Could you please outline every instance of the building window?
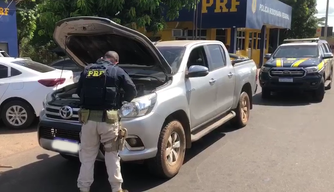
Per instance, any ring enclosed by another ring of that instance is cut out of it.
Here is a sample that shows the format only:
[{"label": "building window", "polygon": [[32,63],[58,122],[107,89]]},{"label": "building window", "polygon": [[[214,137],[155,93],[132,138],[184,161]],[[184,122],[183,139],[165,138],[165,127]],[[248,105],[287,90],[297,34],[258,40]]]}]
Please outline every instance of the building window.
[{"label": "building window", "polygon": [[252,39],[253,35],[252,37],[253,33],[251,32],[249,32],[249,47],[247,47],[251,49],[252,47],[253,37]]},{"label": "building window", "polygon": [[225,44],[226,44],[227,40],[226,42],[226,30],[224,29],[217,29],[216,32],[216,40],[220,41]]},{"label": "building window", "polygon": [[211,67],[212,67],[210,71],[211,71],[224,67],[226,64],[225,58],[223,54],[222,49],[220,45],[207,45],[208,49],[211,59]]},{"label": "building window", "polygon": [[258,34],[257,41],[257,49],[260,49],[261,39],[261,33],[256,33]]},{"label": "building window", "polygon": [[[257,49],[260,49],[261,45],[261,33],[258,33],[257,37],[258,36],[257,40],[258,44],[257,45]],[[267,45],[267,34],[265,37],[265,42],[264,49],[266,49]]]},{"label": "building window", "polygon": [[[197,39],[204,40],[206,40],[207,31],[205,30],[197,30]],[[193,38],[193,33],[194,34],[192,29],[191,30],[187,30],[183,31],[185,32],[184,36],[185,36],[187,40],[192,40],[194,38],[195,39],[196,37],[194,36]]]},{"label": "building window", "polygon": [[237,34],[237,50],[245,50],[245,31],[238,31]]},{"label": "building window", "polygon": [[257,45],[256,47],[257,39],[257,34],[255,31],[253,34],[253,49],[256,49]]},{"label": "building window", "polygon": [[2,50],[6,52],[7,54],[8,52],[8,43],[2,42],[0,42],[0,50]]},{"label": "building window", "polygon": [[175,40],[187,40],[187,38],[185,37],[175,37]]}]

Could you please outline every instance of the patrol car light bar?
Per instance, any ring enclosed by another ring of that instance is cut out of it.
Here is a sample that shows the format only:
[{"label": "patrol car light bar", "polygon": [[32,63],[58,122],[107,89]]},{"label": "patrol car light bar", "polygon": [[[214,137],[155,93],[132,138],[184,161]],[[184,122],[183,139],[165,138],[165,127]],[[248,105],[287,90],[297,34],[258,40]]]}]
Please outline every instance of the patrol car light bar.
[{"label": "patrol car light bar", "polygon": [[283,43],[284,42],[317,42],[321,39],[319,38],[303,38],[301,39],[284,39]]}]

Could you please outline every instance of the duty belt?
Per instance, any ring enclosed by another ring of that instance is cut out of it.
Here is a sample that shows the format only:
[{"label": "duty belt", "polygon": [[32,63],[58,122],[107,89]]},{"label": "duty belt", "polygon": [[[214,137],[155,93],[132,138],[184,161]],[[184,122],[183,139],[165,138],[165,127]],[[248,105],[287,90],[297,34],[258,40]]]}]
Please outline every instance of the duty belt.
[{"label": "duty belt", "polygon": [[[89,115],[88,120],[96,121],[101,122],[105,122],[106,120],[106,111],[108,110],[89,110]],[[111,110],[118,111],[114,109],[113,109],[109,109]]]}]

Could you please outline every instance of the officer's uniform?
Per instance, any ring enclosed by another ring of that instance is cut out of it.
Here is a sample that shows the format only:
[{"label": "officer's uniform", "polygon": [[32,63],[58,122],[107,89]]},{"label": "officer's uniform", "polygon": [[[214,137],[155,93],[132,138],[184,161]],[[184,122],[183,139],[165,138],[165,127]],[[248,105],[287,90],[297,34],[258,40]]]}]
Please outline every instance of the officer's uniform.
[{"label": "officer's uniform", "polygon": [[[121,106],[123,101],[130,101],[135,97],[137,92],[134,84],[124,70],[108,61],[102,60],[98,60],[96,64],[89,64],[81,74],[78,84],[77,93],[80,97],[81,107],[79,114],[80,120],[83,124],[80,136],[81,140],[79,156],[81,163],[80,173],[78,179],[78,187],[82,192],[89,191],[94,179],[94,165],[99,149],[101,143],[103,144],[105,152],[105,162],[109,179],[113,192],[122,191],[122,185],[123,181],[120,168],[120,158],[117,152],[124,147],[125,133],[126,129],[120,128],[117,111]],[[121,87],[124,91],[123,98],[120,92]]]}]

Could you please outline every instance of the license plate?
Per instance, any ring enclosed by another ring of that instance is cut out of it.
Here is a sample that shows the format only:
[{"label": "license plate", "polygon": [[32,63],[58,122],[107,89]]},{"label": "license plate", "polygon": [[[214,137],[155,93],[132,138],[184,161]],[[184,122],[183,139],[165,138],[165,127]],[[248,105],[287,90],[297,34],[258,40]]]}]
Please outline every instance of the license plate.
[{"label": "license plate", "polygon": [[80,148],[79,142],[74,140],[67,139],[61,138],[55,138],[52,143],[52,148],[61,152],[78,153]]},{"label": "license plate", "polygon": [[293,82],[293,78],[279,78],[279,82],[286,82],[290,83]]}]

